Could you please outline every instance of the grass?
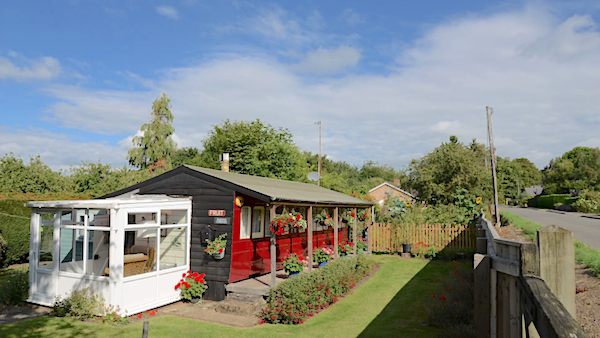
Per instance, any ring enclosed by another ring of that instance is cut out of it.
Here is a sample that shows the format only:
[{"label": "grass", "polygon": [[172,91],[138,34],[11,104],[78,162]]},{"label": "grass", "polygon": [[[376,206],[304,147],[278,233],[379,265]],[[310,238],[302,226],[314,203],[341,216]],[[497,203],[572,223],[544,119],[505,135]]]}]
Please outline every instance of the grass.
[{"label": "grass", "polygon": [[[596,276],[600,277],[600,251],[592,248],[576,240],[574,241],[575,257],[577,263],[585,265],[591,269]],[[531,221],[507,211],[501,211],[501,215],[510,221],[511,224],[520,229],[522,229],[527,236],[532,241],[537,241],[537,230],[543,227],[539,224]]]},{"label": "grass", "polygon": [[[381,265],[378,272],[366,282],[337,303],[301,325],[273,325],[267,324],[248,329],[242,329],[172,316],[161,316],[149,319],[150,327],[149,334],[153,337],[171,337],[195,335],[228,337],[233,335],[237,338],[286,336],[303,337],[387,337],[393,336],[412,337],[434,337],[439,334],[438,329],[423,324],[426,320],[426,306],[431,295],[439,286],[453,268],[451,262],[422,260],[418,259],[405,260],[390,256],[375,256]],[[139,337],[142,330],[142,321],[125,326],[115,326],[83,322],[67,318],[41,317],[20,322],[0,326],[0,336],[5,337],[121,337]]]}]

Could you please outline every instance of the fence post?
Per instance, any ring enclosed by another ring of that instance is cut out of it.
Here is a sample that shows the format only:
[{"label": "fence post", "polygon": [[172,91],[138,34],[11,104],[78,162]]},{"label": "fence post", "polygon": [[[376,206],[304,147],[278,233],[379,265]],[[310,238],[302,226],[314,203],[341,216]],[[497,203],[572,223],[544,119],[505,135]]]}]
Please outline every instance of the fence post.
[{"label": "fence post", "polygon": [[574,240],[572,232],[555,225],[551,225],[539,230],[538,231],[538,239],[540,270],[540,276],[545,282],[553,293],[561,302],[574,319],[576,318],[575,303],[575,278],[574,267],[575,263],[574,252]]},{"label": "fence post", "polygon": [[[520,279],[524,275],[529,275],[540,276],[540,266],[539,261],[538,248],[535,243],[523,243],[520,247],[520,258],[521,274]],[[521,306],[523,315],[522,322],[523,331],[522,333],[522,337],[539,338],[539,335],[532,321],[529,324],[525,319],[525,314],[529,312],[529,316],[533,310],[525,305],[528,300],[524,299],[528,296],[522,293],[521,298]],[[529,318],[531,321],[533,318]]]},{"label": "fence post", "polygon": [[489,337],[491,332],[490,323],[491,312],[490,289],[490,273],[491,261],[489,256],[480,254],[475,254],[474,257],[474,312],[475,336],[484,338]]}]

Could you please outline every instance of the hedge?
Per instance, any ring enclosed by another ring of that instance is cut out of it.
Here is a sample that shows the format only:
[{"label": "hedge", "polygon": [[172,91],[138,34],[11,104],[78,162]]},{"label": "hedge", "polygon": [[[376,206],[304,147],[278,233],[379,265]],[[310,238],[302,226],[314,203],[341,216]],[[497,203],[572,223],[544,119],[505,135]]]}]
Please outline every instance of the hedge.
[{"label": "hedge", "polygon": [[266,306],[259,315],[260,323],[287,324],[302,324],[306,318],[313,316],[317,312],[336,302],[353,288],[356,283],[371,272],[376,263],[369,255],[359,255],[349,258],[337,259],[310,273],[301,273],[288,279],[270,290]]},{"label": "hedge", "polygon": [[24,207],[25,200],[0,200],[0,212],[11,215],[19,216],[21,217],[14,217],[0,214],[0,233],[6,242],[4,259],[0,259],[0,268],[16,263],[26,262],[28,259],[29,251],[30,229],[30,220],[28,219],[31,215],[31,209]]},{"label": "hedge", "polygon": [[548,209],[555,209],[555,204],[559,203],[565,205],[570,205],[574,203],[578,200],[578,197],[573,197],[569,194],[554,194],[550,195],[541,195],[531,199],[527,203],[529,207],[532,207]]}]

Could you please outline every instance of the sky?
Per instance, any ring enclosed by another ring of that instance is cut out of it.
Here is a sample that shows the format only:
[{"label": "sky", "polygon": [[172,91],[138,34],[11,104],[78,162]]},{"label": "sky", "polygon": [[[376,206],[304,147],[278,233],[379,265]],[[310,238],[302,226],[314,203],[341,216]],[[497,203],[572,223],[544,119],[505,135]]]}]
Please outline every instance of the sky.
[{"label": "sky", "polygon": [[0,155],[12,152],[26,160],[37,154],[54,169],[67,169],[84,161],[126,165],[126,153],[141,125],[149,121],[152,102],[164,92],[171,98],[177,146],[199,148],[213,126],[225,120],[256,120],[289,130],[300,149],[318,152],[318,126],[298,123],[322,121],[324,155],[359,166],[369,160],[402,168],[455,135],[463,142],[487,140],[486,106],[493,107],[493,134],[498,156],[531,159],[539,168],[576,146],[600,146],[600,30],[600,3],[593,1],[305,1],[262,2],[199,0],[159,1],[124,0],[86,1],[5,1],[0,12]]}]

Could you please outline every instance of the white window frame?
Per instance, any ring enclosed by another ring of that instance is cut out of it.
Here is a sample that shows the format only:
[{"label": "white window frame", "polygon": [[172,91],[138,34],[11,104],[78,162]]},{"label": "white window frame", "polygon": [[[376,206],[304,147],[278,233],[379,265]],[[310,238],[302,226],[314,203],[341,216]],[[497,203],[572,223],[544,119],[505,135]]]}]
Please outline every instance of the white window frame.
[{"label": "white window frame", "polygon": [[[252,223],[251,224],[252,238],[262,238],[264,237],[265,227],[265,207],[261,206],[255,206],[252,211],[252,215],[251,219]],[[258,232],[254,232],[254,223],[253,225],[254,219],[254,214],[257,210],[261,210],[261,215],[259,220],[260,224],[259,228],[260,228]]]},{"label": "white window frame", "polygon": [[[250,239],[251,234],[252,208],[249,206],[244,206],[241,208],[240,215],[240,231],[239,235],[240,239]],[[247,216],[245,220],[244,218],[244,210],[248,210]]]}]

